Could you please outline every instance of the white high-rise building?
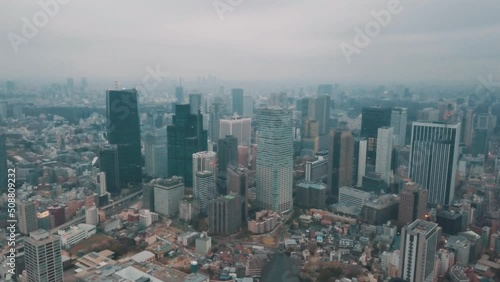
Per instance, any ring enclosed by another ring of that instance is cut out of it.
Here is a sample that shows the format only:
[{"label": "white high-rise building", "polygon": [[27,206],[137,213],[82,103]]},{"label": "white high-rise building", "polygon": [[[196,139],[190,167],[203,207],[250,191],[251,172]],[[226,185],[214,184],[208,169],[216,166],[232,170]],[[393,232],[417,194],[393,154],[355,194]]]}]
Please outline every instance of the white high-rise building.
[{"label": "white high-rise building", "polygon": [[107,193],[106,180],[106,173],[104,172],[98,172],[96,176],[96,181],[98,185],[99,196]]},{"label": "white high-rise building", "polygon": [[359,141],[358,161],[357,174],[357,187],[362,187],[362,181],[364,175],[365,177],[366,169],[367,147],[367,139],[363,139]]},{"label": "white high-rise building", "polygon": [[206,213],[208,209],[208,202],[216,198],[217,194],[215,184],[215,176],[213,172],[209,171],[200,171],[196,173],[195,178],[196,179],[194,188],[193,192],[194,198],[198,200],[200,204],[200,212]]},{"label": "white high-rise building", "polygon": [[219,138],[224,138],[228,135],[232,135],[238,139],[238,146],[249,146],[251,141],[251,118],[245,118],[235,115],[228,119],[220,119],[220,127]]},{"label": "white high-rise building", "polygon": [[391,126],[393,129],[393,137],[394,135],[393,144],[395,146],[405,146],[406,136],[407,114],[407,108],[404,108],[396,107],[392,109],[391,118]]},{"label": "white high-rise building", "polygon": [[167,177],[168,173],[167,166],[167,133],[166,128],[160,128],[148,133],[144,135],[145,161],[145,166],[147,174],[151,176],[158,177]]},{"label": "white high-rise building", "polygon": [[377,138],[376,161],[375,172],[380,174],[381,179],[382,179],[388,184],[390,184],[391,170],[392,149],[393,131],[393,127],[382,127],[378,129]]},{"label": "white high-rise building", "polygon": [[433,281],[434,273],[436,250],[438,239],[438,224],[418,219],[409,225],[403,227],[401,232],[400,249],[400,262],[399,267],[400,273],[400,277],[410,282],[429,282]]},{"label": "white high-rise building", "polygon": [[92,206],[92,207],[86,209],[85,212],[85,223],[91,225],[98,225],[99,221],[98,208],[97,210],[96,206]]},{"label": "white high-rise building", "polygon": [[258,146],[259,150],[256,161],[256,176],[257,180],[256,191],[256,203],[259,208],[281,212],[287,211],[293,209],[292,189],[293,191],[293,149],[292,110],[275,107],[263,108],[258,110]]},{"label": "white high-rise building", "polygon": [[25,249],[25,260],[27,276],[27,280],[25,281],[32,282],[46,281],[55,282],[63,282],[63,268],[61,254],[61,240],[59,237],[50,235],[48,231],[40,229],[30,233],[30,237],[26,238],[24,243]]},{"label": "white high-rise building", "polygon": [[420,184],[428,189],[428,202],[435,204],[449,204],[454,200],[455,184],[455,178],[458,164],[459,152],[458,154],[461,123],[448,124],[441,122],[415,122],[412,124],[411,145],[409,168],[409,176],[413,182]]},{"label": "white high-rise building", "polygon": [[214,183],[215,181],[215,177],[217,174],[217,153],[216,153],[212,151],[203,151],[201,152],[197,152],[192,155],[193,159],[192,163],[193,167],[193,188],[196,187],[196,175],[198,172],[205,171],[209,171],[213,173],[214,177]]},{"label": "white high-rise building", "polygon": [[158,220],[158,214],[156,213],[151,212],[149,209],[141,209],[139,212],[139,223],[145,227],[147,227],[151,225],[154,222]]},{"label": "white high-rise building", "polygon": [[154,202],[155,212],[163,216],[172,216],[178,213],[179,209],[179,203],[184,197],[185,190],[184,181],[183,177],[173,176],[172,178],[164,179],[159,179],[154,182]]}]

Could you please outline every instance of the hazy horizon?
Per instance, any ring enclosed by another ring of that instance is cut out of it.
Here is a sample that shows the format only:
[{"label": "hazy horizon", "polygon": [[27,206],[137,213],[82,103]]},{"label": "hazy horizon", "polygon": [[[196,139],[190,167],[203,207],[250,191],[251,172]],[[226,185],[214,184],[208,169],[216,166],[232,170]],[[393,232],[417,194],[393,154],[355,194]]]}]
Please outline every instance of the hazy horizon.
[{"label": "hazy horizon", "polygon": [[[355,26],[363,29],[367,23],[373,20],[372,11],[386,10],[391,0],[364,2],[322,0],[311,3],[279,0],[269,3],[244,0],[238,1],[233,0],[182,2],[151,0],[146,3],[127,0],[115,2],[65,0],[67,4],[59,5],[59,11],[25,43],[19,44],[17,54],[10,41],[9,34],[22,35],[23,17],[32,20],[33,15],[42,10],[39,3],[26,0],[5,0],[0,5],[1,31],[4,40],[0,41],[0,58],[3,63],[0,72],[1,80],[59,80],[66,77],[86,77],[90,80],[113,79],[139,81],[147,74],[146,68],[160,66],[161,71],[171,74],[170,80],[181,76],[188,81],[211,74],[224,81],[272,81],[313,83],[358,82],[376,83],[439,82],[476,83],[479,76],[485,77],[491,74],[496,82],[500,73],[500,57],[496,54],[500,41],[500,2],[491,0],[478,2],[445,0],[437,2],[428,0],[420,1],[400,0],[400,13],[393,15],[388,25],[384,27],[359,54],[353,54],[349,64],[339,46],[342,42],[353,44]],[[237,3],[220,17],[213,3]]]}]

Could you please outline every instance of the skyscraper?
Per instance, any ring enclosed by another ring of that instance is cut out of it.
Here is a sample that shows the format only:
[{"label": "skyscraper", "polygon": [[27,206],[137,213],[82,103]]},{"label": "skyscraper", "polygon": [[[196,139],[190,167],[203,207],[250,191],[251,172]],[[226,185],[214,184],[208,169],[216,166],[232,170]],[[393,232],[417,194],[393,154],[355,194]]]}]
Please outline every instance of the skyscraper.
[{"label": "skyscraper", "polygon": [[321,95],[317,97],[316,102],[316,113],[315,111],[316,116],[315,118],[318,123],[319,133],[319,135],[327,135],[329,132],[330,110],[330,95]]},{"label": "skyscraper", "polygon": [[254,114],[254,100],[252,96],[246,95],[245,95],[243,99],[243,107],[244,105],[243,112],[243,116],[252,118]]},{"label": "skyscraper", "polygon": [[293,178],[293,143],[292,120],[292,114],[291,110],[272,107],[274,108],[263,108],[258,110],[258,145],[259,151],[256,162],[256,176],[257,180],[256,191],[256,205],[262,209],[269,209],[278,212],[284,212],[293,208],[292,194]]},{"label": "skyscraper", "polygon": [[34,282],[45,281],[56,282],[63,282],[63,268],[61,256],[61,241],[59,237],[50,235],[47,231],[40,229],[30,233],[30,237],[25,239],[25,260],[27,275],[27,282]]},{"label": "skyscraper", "polygon": [[106,188],[108,192],[114,195],[119,195],[121,192],[121,187],[119,183],[119,170],[118,149],[114,145],[109,145],[104,147],[99,150],[99,165],[100,171],[105,173]]},{"label": "skyscraper", "polygon": [[241,196],[242,204],[242,220],[246,220],[248,213],[248,170],[244,166],[238,165],[234,163],[228,164],[227,173],[227,190],[228,194],[232,193]]},{"label": "skyscraper", "polygon": [[363,107],[362,112],[361,137],[367,138],[367,162],[372,165],[375,165],[377,140],[378,128],[391,125],[391,115],[392,111],[391,108],[371,107]]},{"label": "skyscraper", "polygon": [[184,90],[182,86],[177,86],[179,87],[175,87],[175,91],[176,103],[179,104],[183,104],[184,102]]},{"label": "skyscraper", "polygon": [[434,275],[434,266],[438,236],[438,225],[429,221],[417,220],[412,223],[402,228],[400,244],[400,260],[399,265],[400,277],[410,282],[429,282],[433,281]]},{"label": "skyscraper", "polygon": [[238,162],[238,141],[236,137],[229,135],[228,134],[225,138],[219,139],[217,148],[218,162],[218,169],[219,173],[225,173],[227,165],[231,162]]},{"label": "skyscraper", "polygon": [[455,184],[455,175],[457,170],[460,130],[461,126],[460,123],[448,124],[441,122],[413,122],[412,128],[411,146],[409,168],[409,175],[412,181],[422,185],[428,189],[428,202],[434,204],[449,204],[454,200]]},{"label": "skyscraper", "polygon": [[328,183],[330,196],[337,202],[339,195],[339,188],[343,186],[351,187],[353,183],[353,169],[354,147],[354,138],[350,131],[339,129],[332,129],[330,132],[328,160]]},{"label": "skyscraper", "polygon": [[167,127],[167,131],[168,149],[167,148],[169,177],[174,176],[183,176],[186,186],[191,187],[193,183],[192,160],[193,153],[207,150],[207,131],[203,129],[203,118],[201,114],[195,115],[190,114],[190,105],[176,105],[176,113],[173,118],[173,124]]},{"label": "skyscraper", "polygon": [[167,157],[167,144],[166,127],[162,128],[159,128],[145,134],[144,139],[145,164],[146,172],[149,176],[164,178],[168,176]]},{"label": "skyscraper", "polygon": [[201,112],[201,110],[203,103],[203,98],[202,94],[198,94],[198,93],[196,94],[190,94],[189,96],[189,100],[190,110],[191,114],[196,115],[197,115],[200,110]]},{"label": "skyscraper", "polygon": [[8,167],[7,160],[6,143],[6,139],[5,134],[4,136],[2,132],[0,132],[0,194],[6,193],[8,190]]},{"label": "skyscraper", "polygon": [[406,138],[407,113],[407,109],[405,108],[395,107],[396,108],[392,108],[391,119],[391,126],[393,129],[393,136],[394,134],[393,145],[396,146],[405,146]]},{"label": "skyscraper", "polygon": [[232,112],[237,114],[239,115],[243,115],[243,103],[244,97],[243,99],[244,93],[243,89],[237,88],[235,88],[231,90],[232,100]]},{"label": "skyscraper", "polygon": [[209,202],[208,213],[208,217],[209,221],[208,225],[209,229],[208,234],[218,234],[229,235],[234,233],[238,231],[241,226],[242,220],[242,212],[241,197],[238,195],[225,195],[227,196],[222,196]]},{"label": "skyscraper", "polygon": [[238,139],[238,145],[245,146],[249,146],[251,142],[251,118],[243,118],[239,116],[233,116],[229,118],[220,119],[220,129],[219,138],[223,138],[228,135],[232,135]]},{"label": "skyscraper", "polygon": [[400,200],[398,217],[399,224],[403,225],[407,225],[418,219],[424,220],[427,210],[426,206],[428,193],[426,189],[422,186],[412,182],[408,182],[410,183],[406,183],[400,193]]},{"label": "skyscraper", "polygon": [[207,213],[208,205],[209,201],[213,200],[217,195],[215,184],[215,177],[213,172],[207,171],[200,171],[195,174],[196,180],[196,184],[193,188],[193,194],[194,198],[198,200],[200,204],[200,211],[203,213]]},{"label": "skyscraper", "polygon": [[378,129],[377,140],[377,147],[376,151],[377,155],[376,161],[375,172],[380,174],[381,179],[382,179],[388,184],[390,184],[392,152],[393,128],[391,127],[382,127]]},{"label": "skyscraper", "polygon": [[357,168],[357,173],[356,186],[361,187],[363,178],[365,176],[366,170],[366,162],[367,144],[367,140],[365,139],[361,139],[358,144],[358,148],[357,152],[358,152],[357,158],[357,162],[358,164],[356,170]]},{"label": "skyscraper", "polygon": [[119,179],[120,186],[124,186],[128,184],[138,184],[142,183],[142,167],[141,144],[140,128],[137,91],[136,89],[131,89],[127,90],[108,90],[106,94],[107,117],[108,123],[107,134],[109,144],[116,145],[118,149]]},{"label": "skyscraper", "polygon": [[219,139],[220,131],[220,121],[223,116],[225,112],[225,108],[224,104],[215,102],[217,103],[213,103],[210,107],[209,116],[209,137],[210,141],[215,142]]},{"label": "skyscraper", "polygon": [[193,187],[196,187],[196,173],[203,171],[208,171],[216,175],[218,170],[217,167],[217,153],[216,153],[212,151],[201,151],[203,152],[198,152],[193,154],[192,156],[193,160]]},{"label": "skyscraper", "polygon": [[32,201],[18,201],[17,203],[18,209],[18,213],[19,231],[23,234],[27,235],[31,232],[38,230],[38,225],[37,210],[36,203]]}]

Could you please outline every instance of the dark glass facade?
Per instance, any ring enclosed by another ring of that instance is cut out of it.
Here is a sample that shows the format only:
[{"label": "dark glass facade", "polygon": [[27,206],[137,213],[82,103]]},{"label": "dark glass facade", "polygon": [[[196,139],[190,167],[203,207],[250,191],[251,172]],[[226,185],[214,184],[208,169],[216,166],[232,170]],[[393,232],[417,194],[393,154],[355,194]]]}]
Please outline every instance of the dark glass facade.
[{"label": "dark glass facade", "polygon": [[227,166],[230,162],[237,162],[238,158],[238,142],[237,138],[231,135],[227,135],[224,139],[219,139],[217,148],[218,160],[218,169],[219,173],[225,173]]},{"label": "dark glass facade", "polygon": [[106,146],[108,147],[101,148],[99,152],[99,167],[101,171],[105,173],[106,177],[106,187],[107,191],[113,195],[119,195],[121,191],[119,183],[119,169],[118,150],[116,146]]},{"label": "dark glass facade", "polygon": [[378,130],[381,127],[387,126],[391,126],[391,116],[392,110],[391,108],[371,107],[363,107],[362,112],[361,137],[367,138],[367,163],[374,165],[376,158],[376,146]]},{"label": "dark glass facade", "polygon": [[203,117],[201,114],[195,115],[190,114],[190,107],[189,103],[184,105],[176,105],[176,113],[173,117],[173,124],[167,127],[168,153],[168,173],[169,177],[176,176],[180,176],[184,178],[186,187],[192,187],[193,181],[192,163],[193,153],[207,150],[207,131],[203,129]]},{"label": "dark glass facade", "polygon": [[231,90],[232,98],[232,109],[233,113],[237,113],[239,115],[243,115],[243,99],[244,93],[243,89],[237,88]]},{"label": "dark glass facade", "polygon": [[119,183],[121,187],[130,184],[138,184],[142,182],[142,163],[141,150],[140,129],[137,90],[133,89],[127,90],[107,90],[107,112],[108,126],[107,128],[109,144],[116,145],[118,149],[119,171]]}]

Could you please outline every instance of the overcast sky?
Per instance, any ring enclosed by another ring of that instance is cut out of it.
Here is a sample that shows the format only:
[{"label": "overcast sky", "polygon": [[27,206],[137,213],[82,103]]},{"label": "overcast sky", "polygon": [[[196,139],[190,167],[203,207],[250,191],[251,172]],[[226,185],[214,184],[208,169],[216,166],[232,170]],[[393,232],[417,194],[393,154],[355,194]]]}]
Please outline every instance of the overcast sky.
[{"label": "overcast sky", "polygon": [[387,8],[388,0],[317,0],[311,1],[277,0],[220,0],[219,3],[237,3],[233,10],[225,12],[222,19],[218,14],[211,0],[63,0],[70,3],[60,6],[60,11],[43,26],[34,37],[19,45],[19,53],[15,53],[8,33],[22,35],[23,17],[30,19],[42,9],[36,0],[0,0],[0,79],[80,77],[85,76],[90,78],[109,77],[139,79],[144,76],[146,67],[160,65],[162,70],[174,75],[189,78],[211,74],[227,80],[290,80],[335,82],[340,81],[476,81],[478,76],[491,74],[500,81],[500,0],[475,1],[465,0],[401,0],[402,12],[393,15],[391,20],[360,54],[351,55],[351,64],[347,62],[339,46],[342,41],[353,45],[354,27],[364,28],[367,22],[373,19],[371,12]]}]

